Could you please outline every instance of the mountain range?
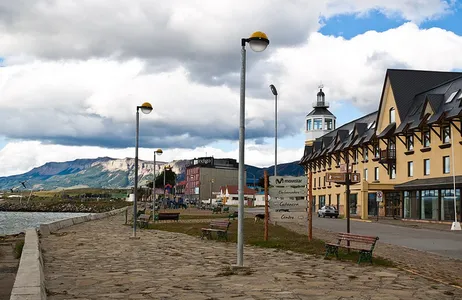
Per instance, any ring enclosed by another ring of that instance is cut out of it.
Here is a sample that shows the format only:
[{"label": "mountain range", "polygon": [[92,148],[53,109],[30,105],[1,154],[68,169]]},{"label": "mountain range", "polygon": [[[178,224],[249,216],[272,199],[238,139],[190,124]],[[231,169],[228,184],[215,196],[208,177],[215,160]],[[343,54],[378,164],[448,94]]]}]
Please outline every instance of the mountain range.
[{"label": "mountain range", "polygon": [[[101,157],[93,159],[77,159],[73,161],[61,162],[49,162],[39,167],[34,168],[26,173],[12,176],[0,177],[0,190],[4,190],[24,188],[21,183],[24,182],[27,190],[33,187],[34,191],[40,189],[47,190],[77,188],[129,188],[133,186],[134,182],[134,158],[117,159],[108,157]],[[186,167],[191,160],[175,160],[171,162],[156,162],[156,174],[159,174],[163,165],[167,164],[171,166],[173,171],[178,175],[177,181],[184,180],[184,175]],[[149,161],[139,160],[139,182],[140,186],[145,184],[153,179],[153,161]],[[291,163],[278,164],[278,175],[285,176],[298,176],[304,173],[303,169],[296,161]],[[274,171],[274,166],[262,168],[246,165],[248,181],[257,180],[263,176],[264,170],[267,170],[269,175],[272,175]]]}]

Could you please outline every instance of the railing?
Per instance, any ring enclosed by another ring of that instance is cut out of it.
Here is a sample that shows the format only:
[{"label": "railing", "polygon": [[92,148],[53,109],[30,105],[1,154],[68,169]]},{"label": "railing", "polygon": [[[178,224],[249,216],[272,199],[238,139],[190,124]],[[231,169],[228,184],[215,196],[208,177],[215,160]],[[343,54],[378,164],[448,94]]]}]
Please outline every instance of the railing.
[{"label": "railing", "polygon": [[381,150],[380,153],[380,161],[387,161],[385,162],[391,161],[395,161],[396,159],[396,149],[388,149],[384,150]]}]

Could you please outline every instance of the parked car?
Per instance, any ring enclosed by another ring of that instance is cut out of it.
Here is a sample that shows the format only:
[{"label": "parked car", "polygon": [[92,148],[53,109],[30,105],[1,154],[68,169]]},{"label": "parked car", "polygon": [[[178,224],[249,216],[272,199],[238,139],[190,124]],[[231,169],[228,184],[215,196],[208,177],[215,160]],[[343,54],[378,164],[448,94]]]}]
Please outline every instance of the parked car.
[{"label": "parked car", "polygon": [[337,209],[333,206],[324,206],[319,209],[318,212],[318,217],[322,217],[321,216],[325,218],[327,216],[332,218],[333,217],[338,218],[339,214]]}]

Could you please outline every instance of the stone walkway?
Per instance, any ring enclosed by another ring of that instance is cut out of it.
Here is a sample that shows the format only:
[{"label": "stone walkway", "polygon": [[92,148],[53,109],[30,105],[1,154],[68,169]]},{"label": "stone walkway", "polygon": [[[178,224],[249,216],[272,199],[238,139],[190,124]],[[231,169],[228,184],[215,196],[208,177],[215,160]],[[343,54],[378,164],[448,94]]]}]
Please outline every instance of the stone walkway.
[{"label": "stone walkway", "polygon": [[[376,246],[374,253],[380,256],[391,260],[401,267],[407,270],[413,271],[421,275],[447,283],[454,284],[462,287],[462,260],[459,260],[441,256],[431,253],[394,245],[384,243],[379,240]],[[313,237],[328,242],[336,242],[336,233],[330,231],[317,228],[313,228]],[[301,234],[307,234],[307,226],[293,223],[281,223],[281,225],[288,229]]]},{"label": "stone walkway", "polygon": [[395,269],[389,269],[316,258],[305,254],[250,247],[245,248],[245,265],[251,267],[236,271],[229,267],[235,263],[236,249],[235,244],[210,241],[202,241],[198,238],[181,234],[150,230],[138,231],[139,240],[130,240],[131,228],[123,225],[123,215],[108,219],[83,223],[60,231],[56,234],[41,239],[45,268],[46,284],[49,300],[66,299],[247,299],[432,299],[462,299],[462,290],[433,282]]}]

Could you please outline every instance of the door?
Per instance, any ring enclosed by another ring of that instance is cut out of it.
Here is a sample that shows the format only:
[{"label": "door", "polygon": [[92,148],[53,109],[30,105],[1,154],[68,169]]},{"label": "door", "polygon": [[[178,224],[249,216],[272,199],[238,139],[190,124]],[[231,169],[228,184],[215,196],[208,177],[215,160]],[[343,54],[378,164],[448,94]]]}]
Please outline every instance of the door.
[{"label": "door", "polygon": [[385,212],[387,217],[400,217],[400,193],[398,192],[386,192],[384,193],[385,197],[385,204],[386,212]]}]

